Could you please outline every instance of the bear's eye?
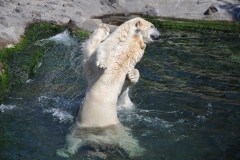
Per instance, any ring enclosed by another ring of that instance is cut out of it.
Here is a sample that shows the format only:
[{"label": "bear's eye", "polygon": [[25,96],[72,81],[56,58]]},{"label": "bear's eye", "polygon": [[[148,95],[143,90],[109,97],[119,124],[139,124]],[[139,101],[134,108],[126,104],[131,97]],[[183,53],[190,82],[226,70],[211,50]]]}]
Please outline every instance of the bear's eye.
[{"label": "bear's eye", "polygon": [[151,28],[155,28],[152,24]]}]

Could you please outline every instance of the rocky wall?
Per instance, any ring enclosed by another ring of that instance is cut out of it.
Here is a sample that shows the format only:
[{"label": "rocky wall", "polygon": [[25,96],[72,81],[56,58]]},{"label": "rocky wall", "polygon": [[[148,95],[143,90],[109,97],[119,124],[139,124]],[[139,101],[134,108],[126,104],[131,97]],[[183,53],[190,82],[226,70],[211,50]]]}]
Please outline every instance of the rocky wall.
[{"label": "rocky wall", "polygon": [[47,22],[59,25],[67,25],[81,29],[91,31],[102,21],[98,19],[90,19],[93,17],[99,16],[107,14],[124,13],[126,16],[132,13],[139,13],[152,16],[173,17],[179,18],[194,19],[240,21],[240,0],[20,0],[0,0],[0,49],[7,45],[19,43],[21,37],[24,33],[25,29],[29,24],[39,22]]}]

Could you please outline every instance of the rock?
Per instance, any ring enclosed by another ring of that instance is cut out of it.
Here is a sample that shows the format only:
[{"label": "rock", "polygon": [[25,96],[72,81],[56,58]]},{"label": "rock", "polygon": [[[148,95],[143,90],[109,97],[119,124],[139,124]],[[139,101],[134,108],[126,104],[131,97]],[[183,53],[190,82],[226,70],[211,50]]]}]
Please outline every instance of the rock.
[{"label": "rock", "polygon": [[59,9],[63,12],[66,12],[66,9]]},{"label": "rock", "polygon": [[55,10],[54,9],[53,5],[49,4],[44,6],[47,8],[47,9],[53,11],[51,10]]},{"label": "rock", "polygon": [[108,5],[106,1],[104,0],[100,0],[100,4],[103,5]]},{"label": "rock", "polygon": [[116,9],[118,5],[117,3],[113,3],[112,6],[113,7]]},{"label": "rock", "polygon": [[208,3],[209,3],[209,0],[198,0],[197,3],[197,4]]},{"label": "rock", "polygon": [[23,9],[21,7],[17,6],[15,10],[18,14],[19,13],[23,11]]},{"label": "rock", "polygon": [[104,6],[104,5],[111,6],[115,8],[116,8],[118,4],[117,0],[100,0],[100,4]]},{"label": "rock", "polygon": [[92,32],[96,29],[98,25],[102,23],[103,22],[99,19],[87,19],[83,22],[82,26],[82,29],[85,30]]},{"label": "rock", "polygon": [[218,9],[212,4],[204,13],[204,15],[211,15],[213,13],[218,12]]},{"label": "rock", "polygon": [[24,13],[22,13],[21,15],[25,20],[26,17]]},{"label": "rock", "polygon": [[0,5],[1,7],[5,7],[5,5],[3,1],[0,1]]},{"label": "rock", "polygon": [[109,1],[111,4],[116,3],[117,3],[117,0],[109,0]]},{"label": "rock", "polygon": [[[90,18],[100,16],[107,14],[123,14],[127,17],[133,13],[140,13],[151,16],[173,17],[177,18],[196,19],[221,20],[234,21],[240,21],[240,13],[239,0],[223,0],[225,1],[216,0],[212,1],[208,0],[139,0],[71,0],[50,0],[52,1],[44,0],[0,0],[0,49],[4,47],[5,45],[18,43],[20,38],[24,33],[24,29],[29,23],[42,22],[42,21],[60,25],[70,24],[76,28],[74,29],[85,29],[90,31],[100,23]],[[205,16],[210,15],[212,16]]]},{"label": "rock", "polygon": [[158,16],[156,9],[150,6],[147,6],[148,10],[143,13],[144,15],[148,15],[149,16],[154,17]]},{"label": "rock", "polygon": [[4,67],[2,62],[0,58],[0,79],[2,76]]},{"label": "rock", "polygon": [[79,11],[78,11],[75,13],[79,15],[82,16],[82,13]]},{"label": "rock", "polygon": [[22,2],[18,2],[17,5],[22,6],[26,5],[25,4],[24,1],[20,1]]},{"label": "rock", "polygon": [[130,13],[126,12],[127,13],[124,13],[125,18],[126,17],[130,16]]},{"label": "rock", "polygon": [[5,17],[0,17],[0,24],[1,24],[6,27],[8,27],[8,25],[7,21]]},{"label": "rock", "polygon": [[17,34],[22,34],[21,29],[22,29],[21,27],[23,26],[19,25],[19,29],[17,26],[16,28],[12,26],[2,30],[0,30],[0,37],[1,43],[4,43],[5,45],[10,44],[14,44],[19,43],[20,36]]},{"label": "rock", "polygon": [[111,13],[111,10],[109,6],[107,5],[105,5],[102,7],[101,8],[104,13]]},{"label": "rock", "polygon": [[41,17],[41,13],[38,11],[32,11],[32,14],[38,17]]},{"label": "rock", "polygon": [[74,7],[74,5],[70,4],[66,4],[70,7]]},{"label": "rock", "polygon": [[54,20],[53,20],[48,21],[52,24],[57,25],[57,22]]},{"label": "rock", "polygon": [[71,19],[70,19],[66,26],[67,28],[76,29],[76,25],[77,27],[76,23],[77,22],[75,22]]},{"label": "rock", "polygon": [[144,7],[147,9],[151,8],[152,7],[148,4]]},{"label": "rock", "polygon": [[65,25],[69,23],[70,19],[70,18],[65,17],[61,17],[59,21],[60,21],[61,24]]}]

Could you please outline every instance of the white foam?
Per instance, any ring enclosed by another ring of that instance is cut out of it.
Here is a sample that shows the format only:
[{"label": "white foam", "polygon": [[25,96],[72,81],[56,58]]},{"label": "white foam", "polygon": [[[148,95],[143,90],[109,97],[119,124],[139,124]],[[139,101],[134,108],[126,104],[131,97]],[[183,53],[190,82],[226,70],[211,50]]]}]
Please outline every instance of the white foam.
[{"label": "white foam", "polygon": [[38,65],[39,68],[42,64],[42,62],[39,62]]},{"label": "white foam", "polygon": [[17,106],[13,105],[7,105],[1,104],[0,107],[1,112],[4,112],[6,110],[11,110]]},{"label": "white foam", "polygon": [[203,121],[202,122],[207,120],[206,116],[200,115],[198,117],[197,115],[197,120],[199,121]]},{"label": "white foam", "polygon": [[[133,122],[137,124],[140,123],[142,123],[150,127],[159,127],[163,129],[170,128],[174,126],[174,123],[169,122],[162,119],[160,119],[156,117],[151,117],[144,115],[143,115],[136,113],[132,113],[128,114],[127,113],[123,114],[120,114],[118,115],[120,120],[121,121],[125,123],[129,123],[133,124]],[[152,112],[154,111],[152,110],[148,110],[150,111],[145,110],[141,110],[141,112],[147,112],[145,113]]]},{"label": "white foam", "polygon": [[73,122],[73,118],[74,118],[72,115],[65,111],[61,109],[57,108],[49,108],[51,109],[46,109],[42,112],[47,113],[52,113],[52,116],[56,119],[60,121],[60,123],[62,123]]},{"label": "white foam", "polygon": [[29,83],[33,81],[32,79],[28,79],[25,83]]},{"label": "white foam", "polygon": [[61,99],[60,98],[60,97],[55,98],[53,97],[54,98],[45,96],[41,96],[39,97],[38,98],[39,103],[41,101],[48,100],[52,100],[58,103],[59,103]]},{"label": "white foam", "polygon": [[40,40],[36,42],[36,46],[37,45],[41,46],[45,44],[45,42],[49,41],[53,41],[57,43],[62,43],[68,46],[69,46],[74,43],[76,43],[70,36],[69,32],[66,30],[65,31],[52,37],[45,39]]},{"label": "white foam", "polygon": [[173,126],[173,124],[171,124],[171,123],[164,120],[160,119],[156,117],[154,118],[148,117],[144,117],[144,119],[143,119],[146,123],[147,124],[149,125],[147,126],[157,126],[163,128],[169,128]]},{"label": "white foam", "polygon": [[9,97],[8,96],[9,99],[22,100],[24,98],[19,97],[21,98]]}]

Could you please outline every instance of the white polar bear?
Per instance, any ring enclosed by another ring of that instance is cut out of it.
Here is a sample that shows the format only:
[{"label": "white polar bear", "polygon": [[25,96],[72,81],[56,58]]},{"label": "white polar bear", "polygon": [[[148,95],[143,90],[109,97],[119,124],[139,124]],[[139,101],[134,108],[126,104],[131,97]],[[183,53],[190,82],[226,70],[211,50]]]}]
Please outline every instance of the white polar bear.
[{"label": "white polar bear", "polygon": [[142,57],[147,43],[160,38],[160,34],[152,24],[140,18],[135,18],[123,24],[109,36],[109,28],[105,25],[100,25],[86,42],[83,47],[83,62],[88,82],[88,86],[85,98],[79,111],[77,123],[71,132],[67,137],[67,144],[65,149],[58,149],[57,154],[61,156],[67,157],[77,152],[78,148],[86,143],[104,145],[116,145],[124,149],[128,153],[130,157],[141,156],[145,150],[138,145],[138,140],[133,137],[127,127],[123,127],[119,121],[116,108],[117,104],[129,106],[132,105],[128,95],[129,86],[137,82],[139,77],[139,71],[133,68]]},{"label": "white polar bear", "polygon": [[140,31],[135,31],[137,32],[130,33],[129,37],[123,42],[119,42],[111,51],[109,59],[109,63],[108,68],[104,69],[100,68],[96,65],[96,59],[99,52],[94,52],[85,63],[85,68],[88,81],[88,87],[86,93],[85,98],[79,112],[78,118],[78,122],[81,127],[104,127],[118,124],[119,122],[117,115],[116,105],[117,105],[118,98],[122,90],[126,77],[127,76],[130,82],[135,80],[135,76],[138,71],[134,67],[138,61],[139,62],[143,55],[146,46],[141,35]]},{"label": "white polar bear", "polygon": [[[87,42],[83,44],[83,51],[84,57],[83,62],[85,63],[89,58],[92,54],[92,53],[96,51],[97,53],[96,65],[100,67],[101,68],[106,69],[108,64],[110,55],[112,48],[116,46],[119,42],[121,42],[125,41],[129,34],[133,31],[137,29],[137,24],[142,35],[144,43],[148,43],[157,40],[161,37],[161,35],[157,29],[155,28],[153,24],[141,18],[135,18],[126,22],[120,26],[109,36],[109,28],[105,25],[101,25],[96,29]],[[123,87],[120,95],[118,99],[117,106],[118,106],[125,109],[131,109],[133,108],[133,104],[130,99],[128,94],[129,90],[129,86],[130,86],[138,81],[139,75],[139,74],[138,70],[133,70],[133,72],[129,73],[127,79],[129,79],[132,81],[126,81],[126,82]],[[89,70],[85,70],[86,73]]]},{"label": "white polar bear", "polygon": [[137,29],[137,23],[139,28],[139,29],[143,37],[144,42],[147,43],[160,39],[161,35],[157,29],[155,28],[153,24],[141,18],[134,18],[126,22],[120,26],[105,40],[100,44],[99,45],[97,49],[98,54],[97,55],[97,59],[96,63],[99,67],[104,69],[108,67],[109,60],[108,62],[108,60],[110,55],[109,55],[113,47],[114,47],[120,42],[124,42],[130,33],[131,32]]},{"label": "white polar bear", "polygon": [[[121,125],[118,119],[116,106],[119,94],[120,94],[127,76],[129,78],[129,82],[136,81],[134,75],[137,70],[133,68],[140,60],[143,56],[146,45],[139,30],[129,34],[129,37],[123,42],[118,43],[112,50],[109,59],[109,64],[108,68],[104,70],[96,66],[96,62],[97,52],[94,52],[85,63],[85,70],[87,70],[88,87],[87,92],[78,116],[78,121],[72,131],[67,137],[67,148],[58,150],[57,154],[64,157],[67,157],[76,153],[78,149],[87,142],[99,145],[116,145],[124,149],[130,157],[140,156],[145,150],[139,146],[138,142],[130,133],[130,129]],[[93,128],[101,128],[97,134]],[[101,26],[103,30],[105,26]],[[102,32],[98,28],[98,32]]]}]

